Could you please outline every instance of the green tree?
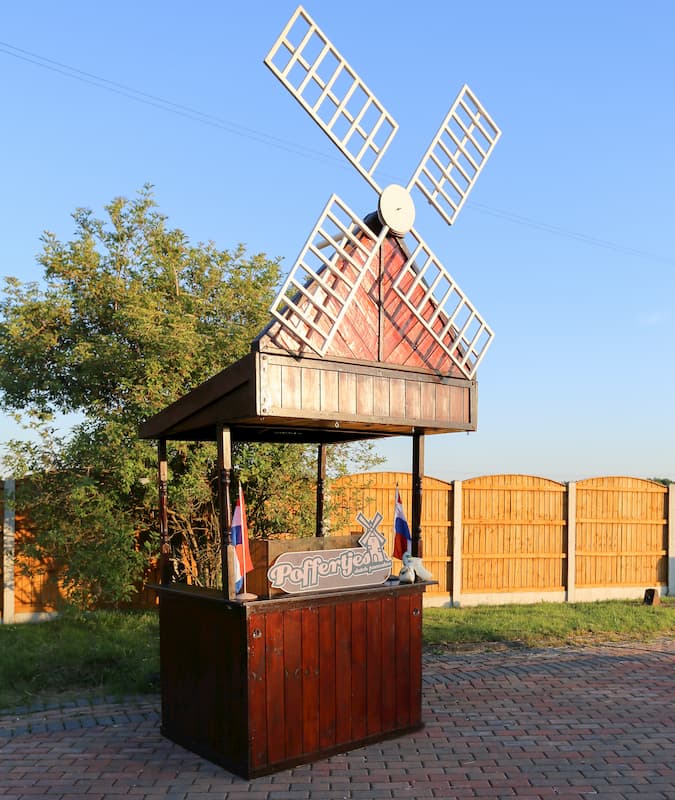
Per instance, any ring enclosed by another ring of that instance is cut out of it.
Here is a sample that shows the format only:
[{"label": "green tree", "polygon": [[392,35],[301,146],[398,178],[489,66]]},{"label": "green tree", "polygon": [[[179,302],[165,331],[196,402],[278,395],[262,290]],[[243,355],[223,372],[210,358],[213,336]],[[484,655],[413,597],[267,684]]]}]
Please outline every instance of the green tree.
[{"label": "green tree", "polygon": [[[115,602],[130,597],[151,553],[156,551],[156,450],[136,436],[141,422],[247,352],[251,341],[268,320],[268,309],[280,278],[279,263],[260,254],[249,256],[241,246],[234,251],[220,250],[212,243],[194,245],[159,212],[149,186],[132,199],[115,198],[106,208],[105,220],[82,208],[74,212],[75,236],[65,243],[46,231],[39,260],[45,273],[42,283],[24,283],[8,277],[0,302],[0,397],[3,405],[39,434],[31,441],[10,441],[5,460],[17,476],[31,474],[20,500],[36,531],[33,553],[59,559],[70,598],[83,606],[102,601]],[[215,487],[215,448],[211,443],[170,443],[170,531],[176,556],[193,581],[216,586],[220,580]],[[292,445],[278,447],[246,445],[235,452],[235,467],[246,482],[247,506],[257,534],[289,529],[303,534],[313,522],[313,506],[303,501],[315,473],[313,450]],[[74,412],[79,420],[67,436],[59,435],[53,424],[54,414]],[[360,465],[368,464],[372,454],[361,450]]]}]

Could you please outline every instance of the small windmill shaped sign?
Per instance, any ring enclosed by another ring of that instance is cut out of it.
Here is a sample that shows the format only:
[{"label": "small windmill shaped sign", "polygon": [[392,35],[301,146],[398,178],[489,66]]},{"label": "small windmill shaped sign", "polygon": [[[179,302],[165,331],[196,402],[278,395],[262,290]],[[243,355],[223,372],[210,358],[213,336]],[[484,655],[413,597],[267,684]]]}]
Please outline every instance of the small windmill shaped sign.
[{"label": "small windmill shaped sign", "polygon": [[264,61],[268,67],[378,194],[378,219],[368,225],[335,194],[330,198],[271,309],[273,316],[301,345],[323,357],[386,238],[392,235],[400,240],[406,258],[393,283],[393,290],[441,349],[466,377],[472,378],[493,338],[493,332],[414,227],[415,211],[413,192],[420,195],[452,226],[501,134],[499,129],[467,85],[462,88],[405,187],[394,183],[382,188],[373,175],[397,131],[398,124],[303,8],[298,6]]},{"label": "small windmill shaped sign", "polygon": [[345,589],[382,584],[391,575],[392,563],[383,549],[387,538],[377,529],[384,516],[378,511],[371,521],[360,511],[356,518],[365,530],[358,541],[360,547],[318,551],[288,552],[278,557],[267,573],[271,586],[292,594],[314,591]]}]

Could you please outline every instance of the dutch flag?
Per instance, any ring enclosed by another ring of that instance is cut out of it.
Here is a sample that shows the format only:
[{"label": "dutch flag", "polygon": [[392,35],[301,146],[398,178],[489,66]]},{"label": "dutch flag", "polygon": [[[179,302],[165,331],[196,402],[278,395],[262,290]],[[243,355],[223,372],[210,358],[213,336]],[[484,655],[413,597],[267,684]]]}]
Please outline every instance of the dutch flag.
[{"label": "dutch flag", "polygon": [[235,549],[235,589],[238,594],[245,588],[245,574],[253,569],[249,549],[247,524],[243,492],[241,483],[239,483],[238,495],[232,519],[231,536],[231,542]]},{"label": "dutch flag", "polygon": [[394,531],[395,535],[393,556],[401,560],[405,553],[411,554],[412,548],[412,540],[410,531],[403,508],[397,484],[395,496]]}]

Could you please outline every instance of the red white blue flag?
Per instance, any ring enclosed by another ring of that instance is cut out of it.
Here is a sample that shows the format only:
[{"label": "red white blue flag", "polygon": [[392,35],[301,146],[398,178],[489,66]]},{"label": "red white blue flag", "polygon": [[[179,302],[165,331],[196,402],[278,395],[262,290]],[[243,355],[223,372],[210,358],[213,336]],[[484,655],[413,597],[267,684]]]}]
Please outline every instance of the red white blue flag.
[{"label": "red white blue flag", "polygon": [[412,539],[410,531],[403,508],[399,491],[398,486],[396,486],[395,500],[394,529],[395,534],[393,556],[401,560],[405,553],[411,553],[412,549]]},{"label": "red white blue flag", "polygon": [[232,519],[231,536],[231,542],[235,549],[235,588],[237,593],[241,592],[244,588],[246,574],[253,569],[249,549],[247,524],[243,492],[241,482],[239,486],[238,495]]}]

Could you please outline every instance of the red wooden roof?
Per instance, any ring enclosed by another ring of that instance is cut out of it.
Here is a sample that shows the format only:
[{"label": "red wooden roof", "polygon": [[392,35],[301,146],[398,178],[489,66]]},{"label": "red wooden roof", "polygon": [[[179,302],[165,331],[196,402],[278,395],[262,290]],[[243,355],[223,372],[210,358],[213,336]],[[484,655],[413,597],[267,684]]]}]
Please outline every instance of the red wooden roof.
[{"label": "red wooden roof", "polygon": [[[397,237],[387,236],[380,252],[373,260],[362,280],[356,295],[352,300],[325,354],[326,358],[337,360],[353,360],[385,364],[396,367],[401,366],[442,375],[463,377],[462,373],[418,318],[417,313],[430,320],[437,308],[432,296],[424,302],[425,285],[419,284],[410,299],[417,309],[415,313],[393,288],[393,283],[409,256]],[[311,355],[313,351],[292,334],[287,328],[275,319],[256,340],[261,352],[280,351],[300,355]],[[338,302],[324,293],[322,305],[335,315],[339,311]],[[447,319],[442,313],[431,325],[439,333]],[[405,274],[401,287],[406,293],[413,280],[412,274]],[[355,269],[344,259],[339,269],[353,273],[349,276],[353,281]],[[323,323],[320,312],[314,314],[312,322],[320,331]],[[303,334],[311,339],[312,331],[303,325]],[[322,288],[316,284],[315,294],[322,293]],[[326,327],[330,322],[329,315],[324,315]]]}]

